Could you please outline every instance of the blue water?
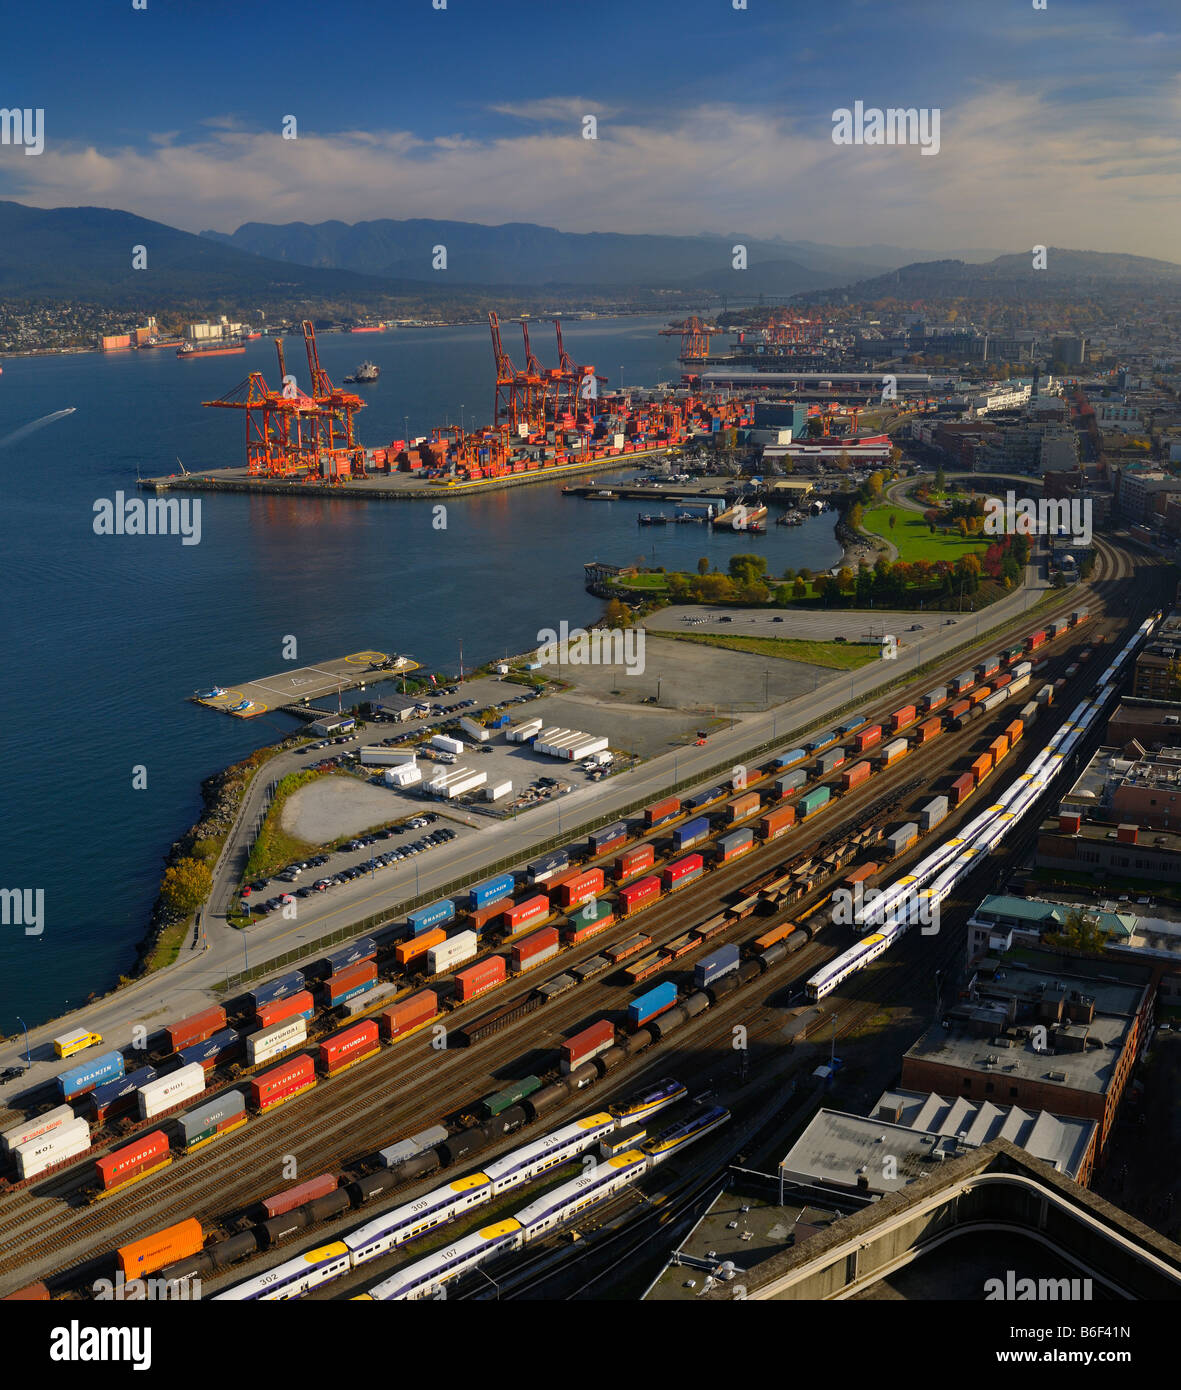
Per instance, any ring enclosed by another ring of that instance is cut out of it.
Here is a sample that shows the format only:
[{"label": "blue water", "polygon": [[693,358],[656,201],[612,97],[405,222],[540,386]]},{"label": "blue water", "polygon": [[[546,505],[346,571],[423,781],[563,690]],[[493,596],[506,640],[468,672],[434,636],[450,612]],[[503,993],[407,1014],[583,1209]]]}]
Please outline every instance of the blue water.
[{"label": "blue water", "polygon": [[[539,628],[593,621],[602,606],[583,589],[582,563],[592,559],[692,567],[702,554],[721,567],[736,549],[765,553],[772,569],[833,564],[838,554],[829,517],[753,540],[692,527],[638,528],[636,504],[562,499],[556,483],[450,503],[447,530],[435,530],[429,505],[269,497],[203,496],[201,543],[184,547],[176,537],[95,536],[92,527],[94,500],[134,491],[137,466],[145,476],[173,472],[177,455],[192,472],[244,463],[242,416],[200,405],[228,392],[254,368],[275,379],[273,344],[260,339],[241,356],[180,363],[170,351],[6,361],[0,383],[0,481],[3,487],[6,794],[0,807],[1,886],[45,889],[45,930],[36,938],[11,925],[0,933],[0,1032],[12,1032],[19,1013],[30,1026],[107,988],[134,963],[169,846],[200,813],[200,780],[290,728],[281,714],[238,722],[187,703],[193,690],[278,672],[284,638],[295,635],[301,663],[373,647],[410,653],[430,668],[456,669],[462,639],[466,666],[536,644]],[[491,418],[491,355],[487,330],[472,327],[322,338],[320,360],[337,381],[367,357],[383,368],[358,424],[361,442],[374,445],[435,424]],[[679,378],[675,338],[657,337],[655,319],[569,324],[565,342],[575,361],[593,361],[600,374],[632,386]],[[77,409],[11,444],[2,442],[20,427],[71,405]],[[288,339],[288,366],[306,380],[302,352]],[[544,363],[555,356],[540,327],[533,346]],[[131,788],[135,766],[147,767],[147,790]],[[520,358],[510,325],[505,344]]]}]

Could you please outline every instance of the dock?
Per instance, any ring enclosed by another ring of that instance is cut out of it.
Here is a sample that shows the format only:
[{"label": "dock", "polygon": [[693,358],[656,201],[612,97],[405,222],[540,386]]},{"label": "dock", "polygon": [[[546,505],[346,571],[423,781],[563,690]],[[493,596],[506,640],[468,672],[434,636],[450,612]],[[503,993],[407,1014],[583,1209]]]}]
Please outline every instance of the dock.
[{"label": "dock", "polygon": [[250,718],[279,709],[287,709],[317,699],[399,677],[419,668],[419,663],[408,657],[369,649],[307,666],[290,668],[275,675],[244,681],[228,687],[215,687],[205,692],[193,692],[192,701],[212,709],[242,718]]}]

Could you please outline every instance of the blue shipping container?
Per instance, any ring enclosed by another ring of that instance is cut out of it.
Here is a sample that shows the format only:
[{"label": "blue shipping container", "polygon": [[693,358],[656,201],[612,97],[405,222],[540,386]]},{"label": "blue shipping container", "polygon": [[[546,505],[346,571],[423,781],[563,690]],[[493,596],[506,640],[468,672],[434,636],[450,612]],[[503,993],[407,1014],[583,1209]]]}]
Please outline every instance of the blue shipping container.
[{"label": "blue shipping container", "polygon": [[695,965],[693,981],[695,988],[703,988],[725,975],[738,969],[740,962],[740,953],[737,945],[731,944],[720,947]]},{"label": "blue shipping container", "polygon": [[[373,989],[379,984],[381,980],[373,980],[362,983],[342,993],[329,995],[329,1006],[335,1007],[355,998],[364,993]],[[310,1014],[298,1016],[311,1018]]]},{"label": "blue shipping container", "polygon": [[534,884],[544,882],[569,867],[570,859],[568,851],[563,849],[554,851],[526,865],[526,871],[529,882]]},{"label": "blue shipping container", "polygon": [[377,944],[373,938],[367,936],[359,939],[354,943],[328,955],[326,959],[329,966],[329,973],[333,974],[351,965],[376,958]]},{"label": "blue shipping container", "polygon": [[257,986],[249,992],[255,1008],[262,1004],[284,999],[303,990],[305,985],[305,978],[303,972],[296,970],[267,983]]},{"label": "blue shipping container", "polygon": [[843,737],[859,729],[867,723],[867,718],[863,715],[855,715],[846,723],[840,726],[840,732]]},{"label": "blue shipping container", "polygon": [[659,985],[629,1002],[627,1012],[628,1024],[634,1029],[661,1012],[675,1004],[677,997],[676,985],[670,981]]},{"label": "blue shipping container", "polygon": [[515,886],[514,874],[505,872],[471,889],[468,895],[469,910],[476,911],[498,900],[511,894]]},{"label": "blue shipping container", "polygon": [[227,1028],[218,1031],[208,1039],[180,1050],[177,1055],[182,1066],[198,1063],[203,1065],[217,1060],[236,1049],[241,1043],[240,1035],[233,1028]]},{"label": "blue shipping container", "polygon": [[698,843],[708,836],[710,828],[708,817],[698,817],[674,829],[673,834],[674,844],[678,850],[686,849]]},{"label": "blue shipping container", "polygon": [[147,1065],[117,1079],[98,1085],[90,1094],[90,1102],[96,1110],[101,1110],[115,1102],[130,1095],[141,1086],[156,1079],[158,1074],[155,1068]]},{"label": "blue shipping container", "polygon": [[806,760],[807,756],[807,751],[803,748],[796,748],[775,759],[775,766],[786,769]]},{"label": "blue shipping container", "polygon": [[686,810],[692,811],[720,799],[727,794],[723,787],[715,787],[686,799],[683,804]]},{"label": "blue shipping container", "polygon": [[453,900],[447,899],[417,909],[409,913],[407,919],[411,935],[417,935],[427,930],[453,921],[456,915],[456,909]]},{"label": "blue shipping container", "polygon": [[87,1062],[61,1073],[55,1080],[62,1100],[69,1100],[90,1090],[101,1084],[123,1076],[125,1071],[124,1061],[121,1053],[112,1051],[93,1058]]}]

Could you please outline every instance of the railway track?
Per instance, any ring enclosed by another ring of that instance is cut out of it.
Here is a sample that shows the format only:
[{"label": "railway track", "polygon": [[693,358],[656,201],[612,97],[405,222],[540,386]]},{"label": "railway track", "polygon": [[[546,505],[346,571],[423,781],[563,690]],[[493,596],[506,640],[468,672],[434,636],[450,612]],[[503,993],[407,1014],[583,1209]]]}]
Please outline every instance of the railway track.
[{"label": "railway track", "polygon": [[[446,1053],[429,1052],[406,1068],[412,1045],[421,1048],[421,1035],[333,1081],[327,1093],[317,1088],[283,1107],[278,1113],[191,1158],[179,1158],[162,1176],[111,1198],[99,1208],[64,1211],[57,1229],[46,1230],[53,1205],[78,1194],[77,1173],[47,1180],[53,1195],[37,1195],[22,1203],[22,1210],[0,1221],[0,1277],[35,1264],[41,1278],[70,1266],[61,1256],[79,1244],[108,1250],[183,1214],[197,1214],[210,1228],[233,1229],[234,1217],[218,1220],[260,1196],[258,1174],[273,1166],[275,1187],[282,1182],[280,1162],[289,1153],[301,1158],[299,1178],[313,1177],[394,1137],[454,1109],[454,1072],[467,1065],[450,1062]],[[817,838],[771,844],[706,877],[705,902],[712,900],[715,911],[763,866],[770,867],[787,852],[807,854],[838,822],[821,814],[814,823]],[[614,1006],[603,997],[617,977],[610,972],[546,1006],[543,1035],[530,1037],[533,1047]],[[621,922],[624,935],[640,928],[658,944],[686,930],[687,920],[708,917],[699,887],[663,900],[636,919]],[[478,1046],[479,1075],[496,1083],[496,1073],[512,1063],[517,1074],[526,1069],[521,1057],[522,1034],[529,1035],[537,1020],[531,1015]],[[1131,584],[1135,568],[1116,547],[1102,546],[1092,585]],[[883,796],[890,770],[839,800],[843,822]],[[961,734],[946,733],[936,742],[943,760],[981,737],[989,722],[983,720]],[[801,911],[802,903],[785,912],[739,924],[714,940],[749,936]],[[835,951],[814,942],[781,964],[808,973]],[[605,938],[595,938],[561,957],[558,968],[565,968],[602,950]],[[1078,592],[1069,592],[1059,606],[1065,610],[1078,603]],[[385,1082],[392,1081],[401,1098],[391,1106]],[[967,657],[963,654],[947,664],[949,673],[961,669]],[[661,1048],[652,1061],[668,1070],[667,1051]],[[901,785],[907,767],[891,769]],[[939,676],[927,672],[922,683],[938,682]],[[212,1163],[202,1163],[213,1152],[219,1157]],[[489,1007],[484,999],[473,1012]]]}]

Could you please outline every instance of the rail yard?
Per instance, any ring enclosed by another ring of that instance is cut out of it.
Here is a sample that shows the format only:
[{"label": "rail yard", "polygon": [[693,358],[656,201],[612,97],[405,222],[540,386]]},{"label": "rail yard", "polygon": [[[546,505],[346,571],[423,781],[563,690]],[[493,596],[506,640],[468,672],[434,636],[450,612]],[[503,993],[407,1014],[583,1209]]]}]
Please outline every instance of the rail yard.
[{"label": "rail yard", "polygon": [[[1010,631],[948,661],[917,684],[797,738],[720,784],[652,802],[645,813],[570,844],[563,859],[526,863],[453,900],[389,921],[355,944],[144,1040],[104,1038],[77,1052],[53,1089],[22,1096],[0,1123],[8,1142],[0,1226],[0,1290],[76,1300],[117,1268],[202,1281],[204,1297],[429,1297],[488,1258],[535,1261],[571,1218],[586,1232],[640,1184],[667,1184],[660,1158],[699,1138],[711,1153],[754,1107],[750,1091],[780,1075],[797,1041],[825,1025],[830,1014],[807,1005],[840,990],[841,1036],[855,1029],[882,1001],[921,988],[931,961],[953,949],[954,929],[898,942],[898,958],[861,968],[905,929],[899,898],[941,894],[949,917],[961,878],[988,870],[1002,821],[1014,838],[1067,755],[1089,732],[1143,634],[1161,571],[1134,554],[1103,541],[1091,584],[1048,599]],[[434,1223],[448,1229],[381,1249],[363,1276],[352,1263],[351,1232],[445,1189],[474,1196]],[[678,1107],[607,1164],[602,1186],[578,1188],[571,1164],[588,1148],[632,1127],[626,1102],[672,1077]],[[872,920],[830,923],[833,891],[903,885]],[[728,1037],[737,1023],[748,1031],[741,1103],[702,1098],[704,1079],[734,1066]],[[496,1175],[523,1146],[543,1154],[502,1203]],[[981,852],[949,874],[932,846],[960,842]],[[138,1240],[157,1252],[150,1272],[129,1248]],[[545,1200],[570,1185],[555,1219]]]}]

